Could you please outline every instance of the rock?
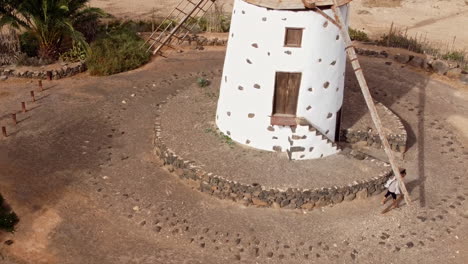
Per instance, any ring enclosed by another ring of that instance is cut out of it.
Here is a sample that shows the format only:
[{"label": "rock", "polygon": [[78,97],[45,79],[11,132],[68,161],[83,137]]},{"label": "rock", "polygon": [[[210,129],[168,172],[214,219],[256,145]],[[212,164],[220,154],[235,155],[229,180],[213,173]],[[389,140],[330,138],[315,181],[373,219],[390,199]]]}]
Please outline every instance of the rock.
[{"label": "rock", "polygon": [[254,205],[265,207],[268,206],[268,203],[264,201],[254,197],[253,199],[252,197],[252,201]]},{"label": "rock", "polygon": [[281,207],[284,207],[290,204],[290,200],[286,199],[285,199],[281,201],[280,204]]},{"label": "rock", "polygon": [[468,74],[461,74],[460,79],[461,82],[468,85]]},{"label": "rock", "polygon": [[273,202],[272,204],[272,208],[277,209],[281,208],[280,204],[276,202]]},{"label": "rock", "polygon": [[345,202],[346,201],[351,201],[355,199],[356,198],[356,194],[355,193],[351,193],[347,195],[344,197]]},{"label": "rock", "polygon": [[360,199],[364,199],[368,197],[367,189],[365,188],[361,190],[356,193],[356,198]]},{"label": "rock", "polygon": [[301,207],[301,209],[310,210],[311,210],[315,207],[315,203],[313,202],[306,202],[308,203],[304,203]]},{"label": "rock", "polygon": [[449,70],[448,70],[446,74],[449,78],[457,79],[461,76],[462,72],[463,71],[459,68],[454,68]]},{"label": "rock", "polygon": [[446,74],[449,69],[449,67],[448,63],[442,60],[436,60],[432,62],[431,67],[433,70],[435,72],[442,75]]},{"label": "rock", "polygon": [[394,58],[397,62],[405,64],[409,62],[411,58],[410,57],[409,55],[405,54],[396,54],[394,57]]},{"label": "rock", "polygon": [[342,202],[344,198],[343,194],[339,193],[338,193],[334,195],[333,194],[332,200],[334,204],[336,204]]},{"label": "rock", "polygon": [[413,57],[408,63],[409,65],[420,68],[423,67],[425,59],[421,57],[417,56]]},{"label": "rock", "polygon": [[386,65],[392,65],[392,62],[390,61],[385,62]]},{"label": "rock", "polygon": [[0,76],[0,81],[4,81],[8,79],[8,76]]}]

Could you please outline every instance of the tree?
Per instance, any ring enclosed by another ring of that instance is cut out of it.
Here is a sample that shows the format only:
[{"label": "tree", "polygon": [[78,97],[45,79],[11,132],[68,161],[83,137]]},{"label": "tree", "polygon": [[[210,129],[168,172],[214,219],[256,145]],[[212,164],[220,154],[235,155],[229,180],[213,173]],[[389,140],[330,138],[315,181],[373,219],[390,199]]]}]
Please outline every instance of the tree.
[{"label": "tree", "polygon": [[42,58],[49,58],[56,59],[59,54],[59,49],[63,39],[69,37],[75,42],[85,47],[88,46],[84,35],[76,29],[78,25],[82,25],[83,21],[89,21],[103,16],[104,12],[97,8],[92,8],[87,6],[88,0],[0,0],[0,28],[6,25],[27,31],[37,39],[39,44],[39,56]]}]

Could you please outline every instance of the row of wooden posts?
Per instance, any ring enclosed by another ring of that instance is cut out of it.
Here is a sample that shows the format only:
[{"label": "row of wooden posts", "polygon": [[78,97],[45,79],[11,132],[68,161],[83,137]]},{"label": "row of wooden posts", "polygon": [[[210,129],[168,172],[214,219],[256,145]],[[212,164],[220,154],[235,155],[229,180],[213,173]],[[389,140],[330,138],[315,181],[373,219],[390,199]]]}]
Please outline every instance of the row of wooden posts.
[{"label": "row of wooden posts", "polygon": [[[11,113],[11,118],[15,126],[19,123],[17,117],[17,113],[15,112],[16,113]],[[26,101],[22,101],[21,104],[21,111],[22,113],[26,113],[28,111],[26,103]],[[2,133],[3,137],[8,137],[9,133],[8,135],[7,127],[6,126],[2,126]],[[33,103],[36,102],[36,96],[34,90],[31,90],[30,93],[31,99]],[[42,80],[39,80],[38,83],[39,91],[42,92],[44,91]]]}]

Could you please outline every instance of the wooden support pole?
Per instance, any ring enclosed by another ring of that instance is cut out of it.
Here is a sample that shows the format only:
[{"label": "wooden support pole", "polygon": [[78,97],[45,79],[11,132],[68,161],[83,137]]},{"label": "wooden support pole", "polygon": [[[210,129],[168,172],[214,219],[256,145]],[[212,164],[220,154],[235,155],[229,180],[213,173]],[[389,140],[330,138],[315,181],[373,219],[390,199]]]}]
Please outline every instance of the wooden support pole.
[{"label": "wooden support pole", "polygon": [[162,47],[166,45],[173,36],[183,25],[191,16],[196,10],[196,9],[200,7],[200,5],[206,0],[200,0],[190,12],[186,14],[183,18],[170,32],[164,39],[159,46],[155,49],[153,53],[154,55],[158,53],[162,48]]},{"label": "wooden support pole", "polygon": [[342,17],[337,4],[337,0],[333,0],[334,2],[332,9],[335,15],[335,19],[339,26],[340,31],[343,38],[345,42],[346,47],[346,51],[348,55],[360,86],[365,100],[370,112],[371,117],[380,137],[385,152],[388,157],[390,163],[395,176],[396,176],[400,187],[404,196],[405,201],[409,205],[411,201],[410,197],[402,178],[400,173],[399,168],[396,163],[394,155],[389,144],[383,128],[381,120],[379,116],[364,76],[358,59],[347,29],[343,23]]}]

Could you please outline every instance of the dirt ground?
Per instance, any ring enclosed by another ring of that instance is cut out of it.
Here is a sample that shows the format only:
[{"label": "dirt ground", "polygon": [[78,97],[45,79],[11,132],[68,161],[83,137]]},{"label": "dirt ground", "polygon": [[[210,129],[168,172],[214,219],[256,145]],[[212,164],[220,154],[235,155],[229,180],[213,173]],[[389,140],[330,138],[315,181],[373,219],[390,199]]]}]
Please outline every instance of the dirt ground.
[{"label": "dirt ground", "polygon": [[[36,86],[28,81],[11,79],[0,83],[0,123],[7,126],[10,136],[0,139],[0,191],[15,210],[21,219],[14,234],[0,233],[0,262],[9,264],[126,263],[390,263],[468,263],[468,207],[466,202],[468,198],[466,129],[460,120],[466,121],[468,90],[455,88],[397,64],[386,65],[384,59],[362,57],[362,64],[374,96],[401,117],[409,134],[409,148],[402,166],[408,169],[407,184],[414,202],[384,215],[380,215],[379,197],[347,203],[312,211],[295,211],[253,208],[219,200],[193,190],[159,167],[152,153],[153,130],[157,105],[177,89],[184,89],[193,84],[198,76],[217,78],[224,59],[224,49],[200,51],[191,51],[156,59],[141,69],[108,77],[93,77],[83,74],[67,79],[45,83],[46,91],[37,95],[40,100],[35,103],[28,102],[28,113],[17,115],[20,122],[16,127],[12,125],[9,114],[20,109],[19,101],[29,99],[29,91]],[[12,245],[4,244],[7,239],[14,240]]]},{"label": "dirt ground", "polygon": [[[371,36],[377,38],[382,34],[388,32],[392,21],[396,28],[403,29],[408,28],[408,34],[422,39],[426,39],[444,50],[449,49],[468,49],[468,30],[460,30],[462,26],[468,24],[468,2],[463,0],[452,1],[450,0],[354,0],[351,4],[351,18],[350,23],[351,27],[365,31]],[[168,15],[171,11],[181,0],[139,0],[137,5],[134,1],[123,0],[119,1],[105,0],[90,0],[91,5],[102,8],[106,11],[118,17],[129,19],[149,19],[153,16],[162,18]],[[232,11],[233,0],[222,0],[217,2],[219,6],[222,6],[224,11],[228,13]]]}]

